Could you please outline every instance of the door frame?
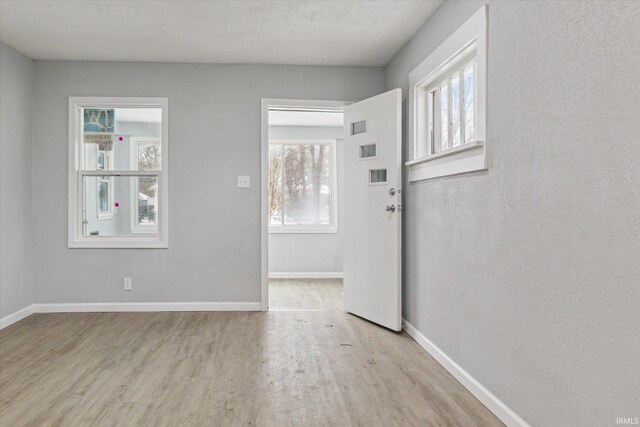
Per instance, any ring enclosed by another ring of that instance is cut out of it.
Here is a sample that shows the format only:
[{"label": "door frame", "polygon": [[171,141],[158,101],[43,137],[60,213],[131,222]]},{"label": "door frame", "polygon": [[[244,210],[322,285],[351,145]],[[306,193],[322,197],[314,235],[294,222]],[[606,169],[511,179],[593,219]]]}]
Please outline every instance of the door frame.
[{"label": "door frame", "polygon": [[313,100],[290,99],[261,98],[261,166],[260,183],[261,205],[260,209],[261,225],[261,311],[267,311],[269,306],[268,289],[268,230],[269,218],[267,194],[268,190],[268,155],[269,133],[268,112],[270,108],[285,108],[305,110],[332,109],[330,110],[343,110],[345,106],[352,104],[352,101]]}]

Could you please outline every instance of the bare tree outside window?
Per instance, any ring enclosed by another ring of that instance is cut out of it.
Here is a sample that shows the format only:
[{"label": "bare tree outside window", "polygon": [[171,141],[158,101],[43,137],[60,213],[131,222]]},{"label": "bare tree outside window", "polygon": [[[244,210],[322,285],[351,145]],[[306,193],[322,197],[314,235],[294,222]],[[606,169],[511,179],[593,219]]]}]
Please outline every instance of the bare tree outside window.
[{"label": "bare tree outside window", "polygon": [[332,193],[331,182],[333,147],[329,144],[323,144],[271,143],[269,151],[269,182],[268,186],[270,225],[331,225],[331,199]]},{"label": "bare tree outside window", "polygon": [[[157,193],[158,189],[157,177],[138,177],[138,216],[137,220],[139,225],[156,224]],[[138,170],[161,170],[161,144],[150,143],[148,144],[138,144]]]}]

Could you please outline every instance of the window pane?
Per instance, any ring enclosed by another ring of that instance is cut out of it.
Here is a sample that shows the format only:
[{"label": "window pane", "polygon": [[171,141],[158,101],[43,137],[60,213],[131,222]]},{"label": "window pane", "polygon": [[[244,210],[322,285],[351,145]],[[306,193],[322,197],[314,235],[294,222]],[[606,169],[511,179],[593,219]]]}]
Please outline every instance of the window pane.
[{"label": "window pane", "polygon": [[465,138],[465,143],[473,142],[474,138],[474,75],[473,70],[474,68],[473,63],[467,66],[464,70],[464,104]]},{"label": "window pane", "polygon": [[282,152],[283,148],[282,144],[269,144],[269,166],[268,189],[270,224],[275,225],[279,225],[283,223],[284,218],[282,212]]},{"label": "window pane", "polygon": [[366,144],[368,145],[364,145],[360,146],[360,158],[366,158],[375,157],[376,155],[376,144]]},{"label": "window pane", "polygon": [[387,181],[387,169],[375,169],[373,170],[369,170],[369,182],[372,183],[386,183]]},{"label": "window pane", "polygon": [[461,113],[461,92],[460,77],[457,71],[451,78],[452,104],[451,113],[452,111],[451,127],[453,147],[458,147],[461,143],[461,119],[460,121]]},{"label": "window pane", "polygon": [[330,209],[331,191],[330,185],[331,163],[332,153],[330,145],[322,144],[307,145],[299,144],[284,145],[284,182],[283,186],[284,194],[284,225],[331,225]]},{"label": "window pane", "polygon": [[[136,166],[129,154],[131,149],[130,139],[138,137],[156,138],[160,141],[162,125],[162,109],[158,107],[152,108],[93,108],[84,108],[82,128],[83,132],[82,155],[83,162],[82,169],[91,170],[105,169],[114,170],[135,170]],[[141,170],[159,170],[161,163],[159,145],[152,164]],[[103,161],[111,160],[111,164],[107,166]],[[149,150],[155,150],[151,143]],[[103,158],[99,153],[105,153]]]},{"label": "window pane", "polygon": [[361,134],[366,133],[367,128],[367,124],[365,119],[360,121],[351,123],[351,135],[357,135]]},{"label": "window pane", "polygon": [[116,236],[139,234],[157,235],[158,211],[158,180],[156,176],[131,177],[132,176],[90,177],[84,176],[83,181],[83,235]]},{"label": "window pane", "polygon": [[98,184],[98,213],[100,214],[109,212],[110,204],[109,197],[110,187],[109,177],[104,180],[101,177]]},{"label": "window pane", "polygon": [[441,125],[441,141],[440,148],[443,150],[448,149],[449,131],[448,100],[448,89],[447,80],[441,84],[440,92],[441,90],[440,101]]},{"label": "window pane", "polygon": [[[137,194],[134,194],[134,197],[137,201],[137,211],[135,214],[136,225],[141,226],[153,226],[157,225],[157,196],[158,192],[157,177],[140,177],[135,180],[137,180]],[[136,188],[135,183],[133,188]]]},{"label": "window pane", "polygon": [[161,144],[157,143],[138,143],[138,161],[137,170],[161,170]]}]

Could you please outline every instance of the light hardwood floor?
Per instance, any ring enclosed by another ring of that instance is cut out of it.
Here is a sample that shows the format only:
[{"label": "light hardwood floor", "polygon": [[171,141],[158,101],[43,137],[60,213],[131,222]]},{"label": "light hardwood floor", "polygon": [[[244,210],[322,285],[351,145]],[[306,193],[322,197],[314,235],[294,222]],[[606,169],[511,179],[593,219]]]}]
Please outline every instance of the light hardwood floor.
[{"label": "light hardwood floor", "polygon": [[201,312],[36,314],[0,331],[0,426],[276,426],[491,426],[502,425],[493,415],[405,333],[396,334],[341,311],[273,311],[248,313]]},{"label": "light hardwood floor", "polygon": [[343,288],[342,279],[269,279],[269,308],[276,308],[319,309],[341,309],[343,306]]}]

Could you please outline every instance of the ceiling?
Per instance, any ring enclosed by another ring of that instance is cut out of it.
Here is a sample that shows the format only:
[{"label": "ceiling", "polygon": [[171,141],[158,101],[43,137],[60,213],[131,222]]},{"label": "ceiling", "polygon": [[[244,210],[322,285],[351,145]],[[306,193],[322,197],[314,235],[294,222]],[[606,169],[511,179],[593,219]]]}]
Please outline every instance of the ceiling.
[{"label": "ceiling", "polygon": [[126,61],[204,63],[226,63],[385,66],[443,2],[443,0],[254,0],[180,0],[104,0],[100,1],[72,0],[0,0],[0,41],[34,59],[51,60]]}]

